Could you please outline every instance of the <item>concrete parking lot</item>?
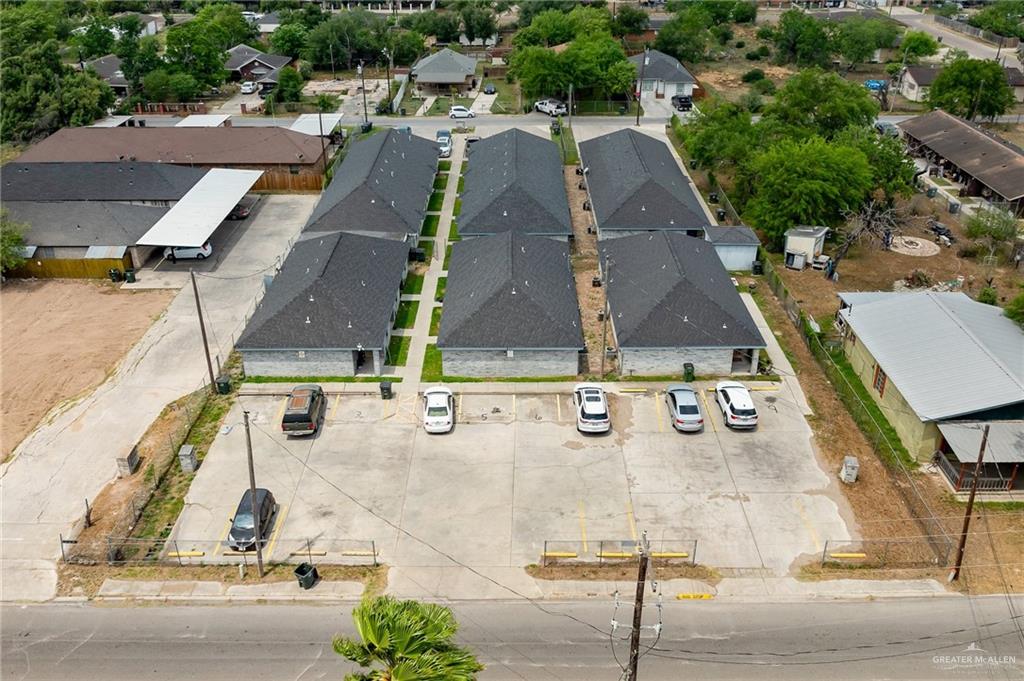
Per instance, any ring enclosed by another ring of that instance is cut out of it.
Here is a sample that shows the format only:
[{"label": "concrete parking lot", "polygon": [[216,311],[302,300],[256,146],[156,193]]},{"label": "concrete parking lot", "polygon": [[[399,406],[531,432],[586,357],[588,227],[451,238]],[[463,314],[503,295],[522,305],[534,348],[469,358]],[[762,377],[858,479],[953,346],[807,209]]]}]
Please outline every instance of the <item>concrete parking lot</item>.
[{"label": "concrete parking lot", "polygon": [[703,433],[683,434],[673,431],[661,393],[621,393],[612,396],[613,433],[605,436],[585,436],[577,433],[569,394],[461,394],[457,393],[457,425],[450,435],[427,435],[419,424],[419,398],[407,393],[387,402],[374,395],[331,395],[325,428],[314,439],[285,438],[278,427],[285,397],[242,397],[227,419],[231,430],[217,438],[192,486],[174,532],[183,550],[226,537],[229,518],[247,484],[242,408],[250,410],[257,484],[271,489],[280,506],[267,540],[275,561],[303,551],[307,537],[319,555],[341,560],[364,551],[372,539],[382,562],[399,567],[445,567],[457,561],[479,568],[523,566],[540,561],[544,548],[594,555],[603,540],[631,544],[643,529],[668,552],[697,539],[697,562],[721,568],[754,568],[785,575],[798,558],[821,553],[823,540],[849,538],[833,476],[820,468],[812,450],[809,429],[798,407],[769,386],[753,393],[761,418],[756,432],[727,431],[711,394],[704,390],[707,427]]}]

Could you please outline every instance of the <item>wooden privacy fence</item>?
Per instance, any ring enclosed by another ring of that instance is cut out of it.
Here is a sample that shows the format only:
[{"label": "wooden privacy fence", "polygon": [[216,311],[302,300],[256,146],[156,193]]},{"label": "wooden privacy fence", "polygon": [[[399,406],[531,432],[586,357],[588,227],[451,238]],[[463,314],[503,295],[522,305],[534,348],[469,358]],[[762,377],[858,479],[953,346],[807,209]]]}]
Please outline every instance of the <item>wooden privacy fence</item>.
[{"label": "wooden privacy fence", "polygon": [[126,253],[122,258],[81,259],[27,259],[23,265],[8,272],[6,276],[26,278],[107,278],[109,269],[115,269],[122,271],[133,267],[130,254]]},{"label": "wooden privacy fence", "polygon": [[294,174],[286,172],[277,172],[265,171],[258,181],[253,186],[251,191],[258,192],[296,192],[300,191],[317,192],[321,191],[324,182],[323,175],[319,173],[311,174]]}]

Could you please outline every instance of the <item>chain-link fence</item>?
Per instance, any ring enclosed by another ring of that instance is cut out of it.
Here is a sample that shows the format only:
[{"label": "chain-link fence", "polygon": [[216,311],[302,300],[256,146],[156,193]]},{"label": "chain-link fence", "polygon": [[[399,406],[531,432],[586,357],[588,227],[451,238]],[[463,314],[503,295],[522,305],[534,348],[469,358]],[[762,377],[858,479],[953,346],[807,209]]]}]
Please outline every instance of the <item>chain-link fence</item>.
[{"label": "chain-link fence", "polygon": [[[640,543],[634,539],[624,540],[597,540],[593,541],[571,540],[545,540],[541,561],[542,566],[581,564],[594,565],[612,564],[635,561],[639,554]],[[648,557],[655,562],[670,564],[696,565],[697,540],[683,539],[650,539]]]},{"label": "chain-link fence", "polygon": [[942,567],[947,566],[953,546],[946,544],[939,552],[929,537],[919,538],[855,540],[825,540],[821,556],[821,566],[851,566],[869,568]]},{"label": "chain-link fence", "polygon": [[[228,540],[194,539],[171,537],[112,537],[106,539],[105,563],[112,565],[135,565],[152,564],[175,565],[215,565],[256,564],[257,555],[253,545],[242,549]],[[264,564],[284,564],[316,561],[323,564],[342,565],[379,565],[379,556],[375,541],[318,537],[312,538],[284,538],[272,535],[261,541]]]}]

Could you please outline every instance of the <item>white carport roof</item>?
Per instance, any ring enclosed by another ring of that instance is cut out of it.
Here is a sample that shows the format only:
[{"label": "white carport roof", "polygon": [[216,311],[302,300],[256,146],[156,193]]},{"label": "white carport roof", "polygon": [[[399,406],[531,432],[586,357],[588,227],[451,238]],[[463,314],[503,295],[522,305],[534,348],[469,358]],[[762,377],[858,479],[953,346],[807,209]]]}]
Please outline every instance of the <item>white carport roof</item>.
[{"label": "white carport roof", "polygon": [[210,170],[138,241],[138,245],[159,246],[199,247],[204,244],[232,209],[259,179],[264,171],[214,168]]},{"label": "white carport roof", "polygon": [[174,125],[177,127],[222,127],[231,116],[227,114],[193,114],[184,118]]},{"label": "white carport roof", "polygon": [[[290,130],[301,133],[314,136],[320,136],[320,114],[301,114],[289,128]],[[328,136],[340,122],[342,118],[342,114],[322,114],[323,134]]]}]

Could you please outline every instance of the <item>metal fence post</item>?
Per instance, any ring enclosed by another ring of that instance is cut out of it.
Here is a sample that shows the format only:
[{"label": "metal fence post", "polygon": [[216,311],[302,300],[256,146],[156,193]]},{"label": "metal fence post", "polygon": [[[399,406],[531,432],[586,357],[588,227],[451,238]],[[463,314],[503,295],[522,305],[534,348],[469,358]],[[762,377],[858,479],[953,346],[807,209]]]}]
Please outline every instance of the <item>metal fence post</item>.
[{"label": "metal fence post", "polygon": [[829,540],[825,539],[824,546],[822,552],[821,563],[822,568],[825,563],[828,550],[828,546]]},{"label": "metal fence post", "polygon": [[547,540],[544,540],[544,544],[542,556],[542,567],[547,567],[548,542]]},{"label": "metal fence post", "polygon": [[378,556],[377,554],[375,540],[371,540],[371,549],[373,553],[373,567],[379,567]]},{"label": "metal fence post", "polygon": [[694,566],[697,564],[696,559],[698,540],[693,540],[693,549],[691,555],[691,565]]},{"label": "metal fence post", "polygon": [[85,527],[87,528],[92,526],[91,513],[91,508],[88,499],[85,499],[85,509],[86,507],[85,516]]},{"label": "metal fence post", "polygon": [[176,558],[179,566],[183,565],[182,564],[181,555],[176,540],[173,540],[173,544]]},{"label": "metal fence post", "polygon": [[62,534],[59,534],[60,545],[60,549],[62,557],[62,561],[66,563],[67,562],[66,557],[64,550],[64,542]]}]

